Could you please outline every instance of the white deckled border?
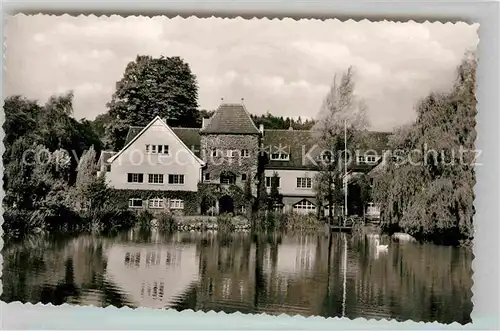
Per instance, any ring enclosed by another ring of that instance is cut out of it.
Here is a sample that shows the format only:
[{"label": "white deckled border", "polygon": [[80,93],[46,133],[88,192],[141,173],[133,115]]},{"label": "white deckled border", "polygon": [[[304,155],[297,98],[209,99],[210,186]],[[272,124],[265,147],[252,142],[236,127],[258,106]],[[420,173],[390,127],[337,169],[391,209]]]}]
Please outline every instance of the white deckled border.
[{"label": "white deckled border", "polygon": [[[221,2],[201,3],[183,2],[162,4],[149,2],[135,3],[125,9],[125,4],[100,2],[80,3],[76,2],[52,3],[34,5],[26,3],[3,5],[8,13],[21,12],[32,14],[42,12],[62,13],[69,12],[79,13],[84,12],[119,13],[123,16],[130,16],[137,12],[147,16],[171,13],[170,17],[194,19],[213,16],[232,17],[257,19],[261,17],[280,17],[286,20],[312,16],[321,19],[334,16],[345,21],[361,20],[368,16],[373,20],[382,20],[386,17],[392,17],[392,21],[403,22],[416,17],[427,17],[410,22],[440,22],[459,21],[478,22],[482,25],[479,30],[481,38],[478,48],[477,96],[478,104],[476,148],[484,150],[480,161],[483,165],[476,169],[475,203],[476,211],[476,234],[473,250],[475,257],[472,263],[474,271],[473,299],[474,309],[471,315],[474,323],[461,327],[457,322],[449,325],[408,321],[404,323],[394,321],[339,318],[330,318],[293,316],[245,315],[240,313],[228,314],[221,312],[166,311],[141,308],[136,309],[108,307],[103,309],[92,307],[38,305],[16,303],[6,304],[2,302],[0,308],[3,328],[30,329],[34,328],[55,329],[177,329],[181,330],[204,329],[224,330],[231,329],[261,330],[265,329],[282,330],[313,329],[320,330],[343,329],[419,329],[498,329],[499,293],[498,245],[499,223],[499,155],[498,112],[499,106],[498,93],[500,89],[498,77],[499,57],[498,41],[500,28],[495,20],[499,6],[494,3],[463,2],[456,4],[443,2],[431,4],[427,2],[400,3],[355,1],[339,3],[333,3],[325,1],[307,4],[289,1],[285,3],[255,3]],[[0,124],[4,122],[3,110],[0,114]],[[3,142],[0,146],[0,155],[4,152]],[[0,199],[4,197],[3,187],[0,191]],[[4,132],[2,127],[0,135],[3,141]],[[4,241],[0,239],[0,249]]]}]

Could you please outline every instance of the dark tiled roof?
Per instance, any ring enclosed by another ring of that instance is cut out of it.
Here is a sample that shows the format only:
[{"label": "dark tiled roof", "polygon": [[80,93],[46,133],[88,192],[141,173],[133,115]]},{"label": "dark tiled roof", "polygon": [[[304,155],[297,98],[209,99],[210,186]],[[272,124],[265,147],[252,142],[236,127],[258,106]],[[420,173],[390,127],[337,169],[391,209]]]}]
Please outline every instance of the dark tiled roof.
[{"label": "dark tiled roof", "polygon": [[114,156],[116,153],[117,152],[109,151],[102,151],[99,158],[98,163],[98,167],[101,167],[102,163],[106,163],[110,157]]},{"label": "dark tiled roof", "polygon": [[314,166],[309,162],[302,163],[303,148],[306,154],[315,144],[314,136],[312,135],[312,131],[304,130],[264,130],[264,134],[262,143],[262,147],[267,154],[277,153],[281,150],[288,153],[290,157],[289,161],[274,161],[269,159],[266,168],[278,169],[291,168],[305,168]]},{"label": "dark tiled roof", "polygon": [[211,117],[209,123],[200,131],[201,133],[220,134],[259,134],[259,130],[255,125],[248,112],[242,104],[222,104]]},{"label": "dark tiled roof", "polygon": [[[266,168],[271,169],[310,169],[315,168],[314,163],[309,159],[308,154],[315,162],[320,155],[321,149],[317,143],[319,135],[317,131],[301,130],[264,130],[263,147],[267,154],[275,153],[281,150],[289,153],[290,157],[289,161],[275,161],[269,159]],[[381,132],[373,132],[365,131],[365,143],[358,146],[360,154],[368,150],[375,150],[378,156],[382,156],[382,151],[387,148],[387,140],[391,133]],[[372,164],[359,164],[353,163],[347,167],[349,170],[362,171],[368,171],[376,165]]]},{"label": "dark tiled roof", "polygon": [[[172,131],[181,139],[186,146],[194,152],[196,156],[200,157],[200,148],[201,142],[199,131],[201,130],[198,128],[191,128],[175,127],[171,127]],[[136,136],[141,132],[144,127],[132,126],[129,129],[126,139],[125,144],[126,145]]]},{"label": "dark tiled roof", "polygon": [[172,130],[183,142],[188,148],[194,152],[196,156],[200,157],[201,153],[200,152],[201,141],[200,134],[200,128],[191,128],[173,127]]},{"label": "dark tiled roof", "polygon": [[130,126],[126,138],[125,143],[124,147],[125,146],[136,136],[144,129],[144,127],[134,126]]}]

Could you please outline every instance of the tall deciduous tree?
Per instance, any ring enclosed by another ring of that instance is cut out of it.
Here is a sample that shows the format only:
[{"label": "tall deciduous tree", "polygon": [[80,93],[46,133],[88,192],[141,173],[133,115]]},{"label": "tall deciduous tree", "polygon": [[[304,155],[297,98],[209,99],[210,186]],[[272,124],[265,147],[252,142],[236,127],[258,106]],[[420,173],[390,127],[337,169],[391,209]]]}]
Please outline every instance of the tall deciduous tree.
[{"label": "tall deciduous tree", "polygon": [[130,125],[137,125],[142,126],[148,124],[156,115],[167,119],[169,125],[178,126],[195,127],[199,121],[198,106],[197,102],[198,94],[197,81],[188,64],[179,57],[164,57],[154,58],[150,56],[137,56],[136,60],[129,63],[126,68],[123,77],[116,85],[116,90],[108,104],[109,114],[113,119],[112,123],[108,124],[107,133],[109,147],[116,149],[123,147],[126,131],[122,128]]},{"label": "tall deciduous tree", "polygon": [[474,143],[476,138],[475,125],[476,106],[475,85],[476,60],[473,54],[468,53],[458,67],[456,81],[450,92],[439,94],[433,93],[421,101],[417,109],[417,121],[411,126],[397,131],[390,141],[392,149],[397,149],[399,153],[394,160],[391,160],[375,179],[375,201],[380,204],[383,224],[394,225],[408,233],[438,240],[446,238],[454,241],[473,238],[473,224],[472,219],[474,212],[473,202],[474,198],[473,188],[475,181],[474,163],[475,151]]},{"label": "tall deciduous tree", "polygon": [[354,70],[351,66],[340,78],[335,74],[331,88],[324,100],[319,113],[319,117],[314,127],[318,134],[318,141],[321,152],[318,164],[320,170],[316,176],[314,189],[321,206],[328,205],[328,213],[330,222],[332,222],[334,206],[340,206],[343,192],[342,181],[344,173],[344,163],[349,162],[348,155],[343,155],[346,144],[348,150],[359,144],[362,140],[361,134],[367,126],[365,102],[355,94]]}]

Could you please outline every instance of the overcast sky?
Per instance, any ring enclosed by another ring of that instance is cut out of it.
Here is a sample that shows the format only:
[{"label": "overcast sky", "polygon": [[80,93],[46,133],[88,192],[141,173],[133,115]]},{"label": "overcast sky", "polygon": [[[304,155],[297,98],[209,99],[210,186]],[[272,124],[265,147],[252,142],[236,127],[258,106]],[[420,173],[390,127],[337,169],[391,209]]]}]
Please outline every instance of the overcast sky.
[{"label": "overcast sky", "polygon": [[356,92],[367,101],[369,119],[373,130],[390,130],[415,118],[414,104],[432,90],[447,90],[453,82],[455,69],[465,51],[477,47],[477,25],[429,23],[352,22],[305,20],[266,20],[174,18],[122,18],[116,15],[111,18],[56,16],[18,16],[9,18],[5,31],[6,43],[6,74],[4,95],[20,94],[45,102],[49,96],[71,90],[75,92],[74,117],[92,119],[97,115],[106,111],[105,103],[110,100],[116,81],[121,79],[126,65],[138,55],[167,56],[180,56],[189,63],[198,80],[200,108],[216,109],[222,96],[227,102],[239,102],[242,97],[250,113],[260,114],[269,111],[276,115],[315,117],[335,73],[342,72],[351,64],[357,69]]}]

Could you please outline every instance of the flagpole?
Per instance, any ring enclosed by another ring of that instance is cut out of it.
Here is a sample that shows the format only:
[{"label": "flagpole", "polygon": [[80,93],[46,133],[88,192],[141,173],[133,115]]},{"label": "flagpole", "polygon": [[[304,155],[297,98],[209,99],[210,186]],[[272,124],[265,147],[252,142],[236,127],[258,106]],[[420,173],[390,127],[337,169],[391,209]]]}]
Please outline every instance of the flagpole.
[{"label": "flagpole", "polygon": [[347,213],[347,132],[346,134],[347,127],[346,120],[344,120],[344,171],[344,222],[343,226],[345,227],[346,223]]}]

